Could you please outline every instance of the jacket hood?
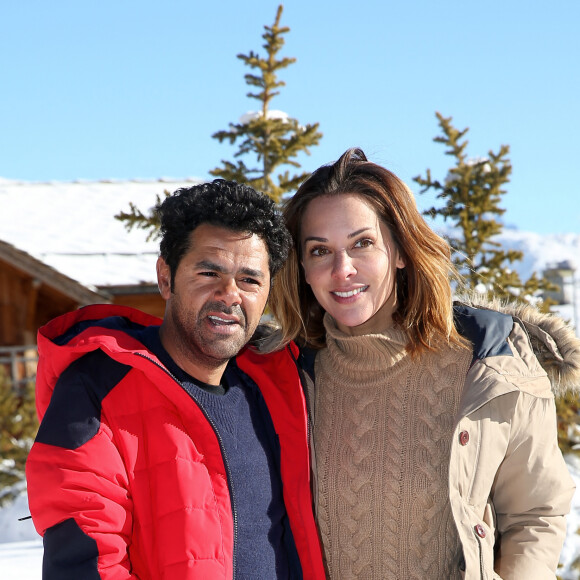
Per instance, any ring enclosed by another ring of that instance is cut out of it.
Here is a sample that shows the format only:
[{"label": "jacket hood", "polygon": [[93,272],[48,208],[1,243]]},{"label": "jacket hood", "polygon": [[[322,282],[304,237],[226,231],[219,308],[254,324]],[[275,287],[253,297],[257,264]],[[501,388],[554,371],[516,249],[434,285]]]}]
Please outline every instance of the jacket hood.
[{"label": "jacket hood", "polygon": [[560,396],[569,391],[580,392],[580,339],[576,336],[572,327],[561,318],[553,314],[546,314],[539,312],[537,308],[531,305],[497,300],[488,301],[475,295],[468,298],[462,297],[461,302],[476,307],[496,310],[515,317],[521,321],[529,336],[535,354],[550,379],[555,396]]},{"label": "jacket hood", "polygon": [[[126,306],[99,304],[83,307],[54,318],[38,330],[37,343],[39,357],[36,382],[36,404],[38,416],[41,420],[50,402],[55,385],[61,373],[75,360],[88,353],[98,349],[111,353],[130,353],[136,350],[146,351],[145,347],[127,331],[128,329],[161,324],[161,320],[145,313]],[[144,359],[131,356],[131,360],[140,364],[148,362]]]}]

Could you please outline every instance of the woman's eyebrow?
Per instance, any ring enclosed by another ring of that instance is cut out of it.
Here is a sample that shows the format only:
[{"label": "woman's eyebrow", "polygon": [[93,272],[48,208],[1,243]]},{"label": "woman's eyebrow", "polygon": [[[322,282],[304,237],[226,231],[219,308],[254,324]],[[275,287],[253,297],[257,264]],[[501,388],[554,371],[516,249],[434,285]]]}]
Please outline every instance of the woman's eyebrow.
[{"label": "woman's eyebrow", "polygon": [[[306,243],[310,241],[320,242],[323,243],[328,242],[328,240],[329,239],[316,236],[310,236],[306,238],[305,238],[303,243]],[[372,229],[371,227],[365,227],[351,233],[346,236],[350,239],[359,235],[360,234]]]},{"label": "woman's eyebrow", "polygon": [[349,239],[355,237],[364,232],[369,230],[373,228],[370,227],[365,227],[353,232],[347,236]]}]

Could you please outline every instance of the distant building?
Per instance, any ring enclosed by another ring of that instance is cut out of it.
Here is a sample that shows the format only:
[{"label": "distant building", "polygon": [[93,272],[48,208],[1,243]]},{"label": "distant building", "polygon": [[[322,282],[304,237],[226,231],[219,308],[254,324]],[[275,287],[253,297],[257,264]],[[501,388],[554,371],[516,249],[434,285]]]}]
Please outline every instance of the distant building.
[{"label": "distant building", "polygon": [[553,300],[558,304],[574,304],[575,300],[575,287],[574,276],[575,268],[569,259],[558,263],[549,265],[544,272],[544,277],[550,282],[556,285],[558,289],[551,291],[546,291],[543,296]]}]

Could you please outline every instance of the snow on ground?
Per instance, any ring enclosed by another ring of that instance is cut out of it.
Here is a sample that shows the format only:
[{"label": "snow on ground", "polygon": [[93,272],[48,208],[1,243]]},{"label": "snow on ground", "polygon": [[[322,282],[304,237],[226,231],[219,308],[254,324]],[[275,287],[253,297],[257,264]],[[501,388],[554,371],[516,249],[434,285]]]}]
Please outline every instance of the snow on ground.
[{"label": "snow on ground", "polygon": [[10,505],[0,510],[0,580],[41,580],[42,560],[42,541],[36,532],[30,518],[19,522],[19,519],[29,517],[29,512],[26,494],[22,494]]},{"label": "snow on ground", "polygon": [[578,580],[579,576],[578,572],[570,572],[569,567],[580,555],[580,535],[576,532],[580,532],[580,457],[568,455],[566,459],[570,473],[576,484],[576,491],[573,499],[571,511],[567,518],[567,534],[560,560],[563,567],[559,574],[563,580]]},{"label": "snow on ground", "polygon": [[0,577],[4,580],[41,580],[42,572],[42,559],[43,549],[41,540],[17,542],[0,544]]},{"label": "snow on ground", "polygon": [[31,519],[25,519],[30,515],[26,493],[21,493],[14,502],[0,510],[0,544],[8,542],[16,542],[33,540],[37,540],[39,537],[35,529]]}]

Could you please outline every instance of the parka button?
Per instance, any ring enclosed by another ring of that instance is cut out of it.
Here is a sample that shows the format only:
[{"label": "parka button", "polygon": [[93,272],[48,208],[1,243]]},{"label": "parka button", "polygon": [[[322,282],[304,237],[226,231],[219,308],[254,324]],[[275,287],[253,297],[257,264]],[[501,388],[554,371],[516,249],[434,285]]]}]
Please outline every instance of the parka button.
[{"label": "parka button", "polygon": [[459,441],[462,446],[464,446],[468,444],[469,440],[469,435],[468,431],[463,430],[459,435]]},{"label": "parka button", "polygon": [[486,532],[482,525],[478,524],[474,527],[476,533],[479,537],[484,538],[486,537]]}]

